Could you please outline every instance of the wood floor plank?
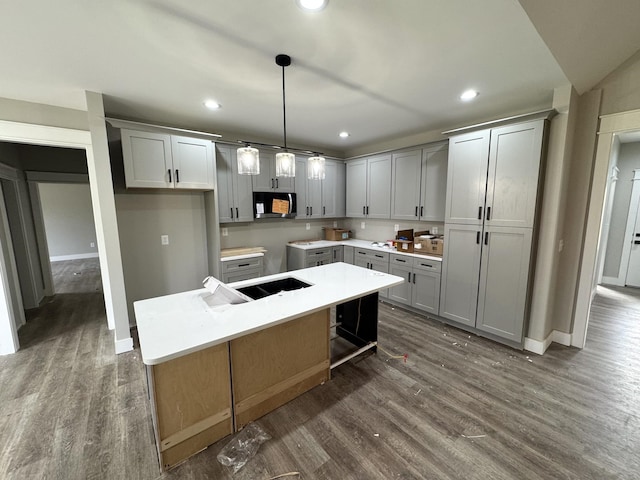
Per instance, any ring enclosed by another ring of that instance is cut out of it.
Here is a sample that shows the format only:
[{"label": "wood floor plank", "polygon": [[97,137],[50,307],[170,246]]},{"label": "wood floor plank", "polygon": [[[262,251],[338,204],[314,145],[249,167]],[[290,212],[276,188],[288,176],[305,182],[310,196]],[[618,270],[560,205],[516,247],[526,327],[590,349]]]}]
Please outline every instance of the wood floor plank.
[{"label": "wood floor plank", "polygon": [[384,303],[380,305],[379,343],[383,349],[397,355],[408,354],[407,361],[389,358],[382,350],[353,359],[332,371],[332,379],[257,421],[272,436],[237,474],[217,462],[216,455],[233,438],[228,436],[171,471],[160,474],[154,442],[144,369],[138,349],[115,357],[112,332],[107,329],[97,259],[53,263],[57,294],[27,314],[28,323],[19,332],[22,349],[15,355],[0,358],[0,478],[134,478],[143,480],[216,478],[265,479],[290,471],[299,471],[302,478],[333,479],[421,478],[451,480],[462,479],[637,479],[640,468],[640,310],[640,290],[599,287],[591,315],[586,346],[582,351],[553,344],[543,356],[520,352]]}]

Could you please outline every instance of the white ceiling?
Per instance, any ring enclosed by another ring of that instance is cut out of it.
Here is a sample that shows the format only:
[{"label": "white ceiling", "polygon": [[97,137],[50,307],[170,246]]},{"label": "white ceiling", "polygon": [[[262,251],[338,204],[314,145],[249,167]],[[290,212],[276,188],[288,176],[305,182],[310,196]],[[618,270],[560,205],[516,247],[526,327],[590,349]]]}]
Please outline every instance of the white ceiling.
[{"label": "white ceiling", "polygon": [[[107,115],[224,134],[227,139],[244,138],[257,141],[282,141],[281,69],[273,62],[277,53],[288,53],[294,61],[286,70],[288,137],[290,145],[340,152],[382,140],[550,106],[554,87],[568,83],[567,78],[517,0],[460,0],[438,1],[414,0],[331,0],[323,12],[312,14],[301,11],[292,0],[242,0],[72,1],[74,0],[4,2],[0,22],[0,96],[85,110],[84,90],[104,92]],[[476,88],[482,93],[473,103],[463,104],[457,97],[466,88]],[[201,105],[207,97],[222,103],[222,109],[211,113]],[[346,141],[337,136],[342,129],[352,133]]]}]

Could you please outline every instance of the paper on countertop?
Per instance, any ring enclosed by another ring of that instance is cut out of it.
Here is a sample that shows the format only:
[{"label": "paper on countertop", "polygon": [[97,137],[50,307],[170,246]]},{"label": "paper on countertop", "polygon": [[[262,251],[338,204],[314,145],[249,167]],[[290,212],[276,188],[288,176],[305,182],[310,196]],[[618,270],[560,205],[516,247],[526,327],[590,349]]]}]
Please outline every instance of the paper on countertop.
[{"label": "paper on countertop", "polygon": [[219,280],[211,276],[207,276],[203,281],[203,285],[211,294],[205,301],[210,306],[215,306],[231,304],[241,304],[250,301],[251,299],[243,294],[229,287]]}]

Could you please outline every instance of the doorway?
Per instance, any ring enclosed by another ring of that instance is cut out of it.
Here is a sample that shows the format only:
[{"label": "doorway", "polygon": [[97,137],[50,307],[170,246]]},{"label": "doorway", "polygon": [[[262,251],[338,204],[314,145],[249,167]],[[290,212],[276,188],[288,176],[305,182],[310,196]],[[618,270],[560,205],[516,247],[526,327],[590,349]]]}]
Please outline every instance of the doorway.
[{"label": "doorway", "polygon": [[[583,348],[586,340],[587,329],[594,299],[606,288],[597,284],[611,281],[607,274],[615,271],[615,263],[611,264],[611,257],[606,261],[607,251],[611,251],[612,246],[607,244],[614,239],[613,213],[615,215],[615,204],[611,209],[611,217],[607,219],[607,212],[609,209],[608,200],[616,197],[621,185],[619,177],[615,183],[615,194],[611,194],[612,183],[611,178],[613,167],[618,167],[619,153],[625,143],[640,143],[640,111],[630,111],[601,117],[592,181],[581,262],[581,268],[576,296],[572,345]],[[626,272],[628,265],[624,265],[617,264],[618,272],[617,279],[618,287],[629,288],[623,286],[626,282]],[[638,298],[635,291],[621,292],[631,298]],[[628,216],[628,206],[623,214],[625,221]],[[624,270],[624,275],[620,274],[620,269]],[[607,235],[602,234],[608,229]],[[621,245],[625,246],[624,238]],[[611,221],[607,227],[607,221]]]}]

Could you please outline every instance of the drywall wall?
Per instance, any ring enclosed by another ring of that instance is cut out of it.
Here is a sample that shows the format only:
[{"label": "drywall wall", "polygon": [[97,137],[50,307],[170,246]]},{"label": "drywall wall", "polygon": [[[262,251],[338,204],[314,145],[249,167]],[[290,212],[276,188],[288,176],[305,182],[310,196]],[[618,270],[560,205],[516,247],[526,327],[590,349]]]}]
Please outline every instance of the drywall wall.
[{"label": "drywall wall", "polygon": [[50,259],[52,261],[97,257],[96,237],[89,184],[40,183],[38,187],[40,196]]},{"label": "drywall wall", "polygon": [[621,144],[618,156],[618,161],[617,166],[619,171],[613,203],[606,254],[605,253],[604,276],[614,277],[618,277],[621,259],[623,244],[629,209],[629,204],[631,196],[633,172],[634,169],[640,169],[640,142]]},{"label": "drywall wall", "polygon": [[640,49],[638,52],[621,65],[613,72],[601,81],[596,88],[603,90],[600,114],[604,115],[638,109],[640,109],[640,80]]},{"label": "drywall wall", "polygon": [[[128,310],[130,322],[134,323],[133,301],[201,288],[203,277],[208,275],[208,256],[206,240],[206,219],[203,192],[170,192],[166,193],[152,192],[115,194],[116,209]],[[168,235],[169,245],[161,245],[161,235]]]},{"label": "drywall wall", "polygon": [[81,130],[88,130],[88,120],[86,111],[71,109],[49,105],[34,103],[0,97],[0,120],[51,126]]},{"label": "drywall wall", "polygon": [[[268,275],[286,271],[286,245],[289,241],[315,239],[324,239],[322,227],[333,227],[334,223],[333,219],[328,220],[284,219],[262,219],[254,222],[221,224],[221,235],[220,239],[221,249],[231,248],[263,246],[267,251],[264,259],[265,263],[264,274]],[[338,220],[338,227],[343,228],[344,220]],[[228,236],[222,236],[222,228],[226,229]],[[305,229],[308,222],[310,229]]]},{"label": "drywall wall", "polygon": [[[415,222],[395,220],[365,219],[350,218],[342,222],[346,228],[352,231],[353,237],[361,240],[384,241],[395,239],[396,236],[395,225],[398,225],[398,230],[413,229],[414,231],[432,231],[435,226],[438,234],[444,234],[444,222]],[[364,223],[365,229],[362,228],[362,223]]]}]

